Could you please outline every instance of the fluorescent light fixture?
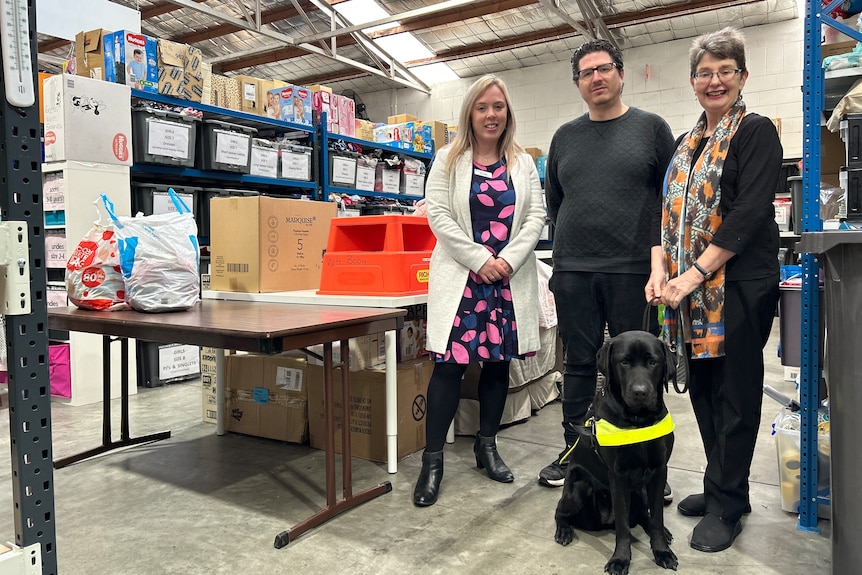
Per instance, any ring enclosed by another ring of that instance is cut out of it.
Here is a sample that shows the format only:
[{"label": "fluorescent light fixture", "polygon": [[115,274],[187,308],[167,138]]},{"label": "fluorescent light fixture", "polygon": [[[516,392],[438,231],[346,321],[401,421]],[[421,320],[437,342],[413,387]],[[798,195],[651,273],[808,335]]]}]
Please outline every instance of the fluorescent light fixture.
[{"label": "fluorescent light fixture", "polygon": [[[347,0],[331,7],[344,16],[351,24],[358,25],[368,22],[385,18],[391,15],[374,0]],[[398,24],[392,23],[373,28],[366,29],[366,31],[373,31],[377,29],[384,29]]]},{"label": "fluorescent light fixture", "polygon": [[375,40],[378,46],[397,59],[398,61],[403,62],[426,59],[435,55],[411,33],[400,33],[398,34],[379,38]]},{"label": "fluorescent light fixture", "polygon": [[410,72],[414,74],[422,81],[430,86],[439,83],[458,80],[458,75],[445,63],[440,62],[431,64],[411,67]]},{"label": "fluorescent light fixture", "polygon": [[[401,63],[431,58],[435,55],[410,32],[406,32],[374,39],[373,43]],[[390,14],[374,0],[350,0],[331,6],[354,25],[386,18]],[[459,79],[457,75],[445,62],[413,67],[409,70],[424,82],[428,84]],[[387,24],[365,30],[365,32],[397,26],[397,22]]]}]

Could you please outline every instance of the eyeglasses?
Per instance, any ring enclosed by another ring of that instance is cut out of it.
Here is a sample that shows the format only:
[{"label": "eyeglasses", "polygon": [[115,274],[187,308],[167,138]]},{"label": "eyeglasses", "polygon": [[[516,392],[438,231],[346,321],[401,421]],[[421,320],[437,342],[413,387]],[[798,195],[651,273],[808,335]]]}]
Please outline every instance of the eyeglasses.
[{"label": "eyeglasses", "polygon": [[575,80],[586,79],[590,79],[596,71],[603,76],[608,75],[613,69],[622,67],[616,63],[608,63],[595,67],[582,69],[574,75]]},{"label": "eyeglasses", "polygon": [[743,69],[724,69],[716,72],[703,71],[695,73],[692,76],[696,81],[705,83],[710,82],[713,76],[717,75],[720,81],[727,81],[734,77],[737,74],[743,72]]}]

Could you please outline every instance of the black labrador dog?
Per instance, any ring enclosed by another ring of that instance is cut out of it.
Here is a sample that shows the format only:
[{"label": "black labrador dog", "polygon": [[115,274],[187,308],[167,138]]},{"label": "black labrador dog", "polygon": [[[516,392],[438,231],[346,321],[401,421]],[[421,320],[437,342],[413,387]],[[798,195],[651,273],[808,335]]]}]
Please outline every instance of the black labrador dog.
[{"label": "black labrador dog", "polygon": [[673,448],[673,423],[663,401],[668,382],[675,374],[675,361],[668,347],[652,334],[644,331],[628,331],[608,340],[597,353],[597,369],[605,376],[604,383],[597,391],[581,436],[571,451],[562,495],[556,509],[556,542],[564,546],[572,542],[575,528],[593,531],[614,528],[616,533],[616,543],[613,555],[605,566],[605,571],[613,575],[628,575],[631,560],[632,528],[640,524],[649,536],[655,561],[660,567],[676,570],[679,561],[669,546],[672,536],[663,524],[663,492],[667,477],[667,464]]}]

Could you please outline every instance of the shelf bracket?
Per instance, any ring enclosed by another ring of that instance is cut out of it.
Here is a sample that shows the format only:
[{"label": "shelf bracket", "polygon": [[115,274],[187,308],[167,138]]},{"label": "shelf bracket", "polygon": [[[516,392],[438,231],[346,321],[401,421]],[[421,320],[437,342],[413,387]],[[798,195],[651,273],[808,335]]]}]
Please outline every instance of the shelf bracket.
[{"label": "shelf bracket", "polygon": [[28,227],[26,222],[14,221],[2,221],[0,227],[0,276],[2,300],[0,300],[0,315],[28,315],[31,310],[30,292],[29,247]]}]

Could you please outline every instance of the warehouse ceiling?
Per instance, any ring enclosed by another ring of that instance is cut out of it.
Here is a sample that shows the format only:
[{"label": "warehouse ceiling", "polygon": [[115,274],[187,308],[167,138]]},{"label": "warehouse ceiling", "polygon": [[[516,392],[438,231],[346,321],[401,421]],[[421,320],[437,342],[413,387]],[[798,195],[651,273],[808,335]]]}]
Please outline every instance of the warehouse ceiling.
[{"label": "warehouse ceiling", "polygon": [[[300,85],[327,84],[340,93],[348,89],[360,94],[396,87],[408,87],[428,92],[433,81],[428,74],[432,64],[449,66],[452,80],[559,61],[568,61],[574,48],[587,39],[604,37],[623,49],[692,37],[732,23],[743,28],[798,18],[798,0],[375,0],[384,11],[367,22],[351,21],[337,11],[345,0],[112,0],[118,4],[141,11],[143,33],[156,37],[194,45],[202,50],[205,60],[212,63],[214,72],[228,75],[245,74],[263,78],[273,78]],[[39,34],[40,65],[49,69],[71,55],[71,42]],[[425,50],[423,57],[405,57],[406,49],[390,42],[411,34]]]}]

